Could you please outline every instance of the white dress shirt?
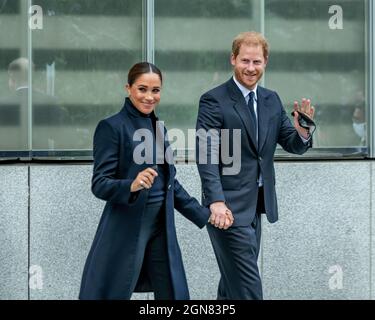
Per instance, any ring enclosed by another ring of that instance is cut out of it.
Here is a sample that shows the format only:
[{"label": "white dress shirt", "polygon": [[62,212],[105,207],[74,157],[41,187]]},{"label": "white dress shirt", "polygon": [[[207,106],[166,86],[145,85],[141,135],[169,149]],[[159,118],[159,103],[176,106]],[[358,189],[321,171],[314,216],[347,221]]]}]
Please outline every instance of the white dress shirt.
[{"label": "white dress shirt", "polygon": [[[258,102],[257,95],[257,87],[258,85],[256,84],[254,89],[250,90],[242,85],[243,84],[239,83],[237,79],[233,75],[233,79],[236,84],[245,98],[246,104],[248,104],[249,98],[249,93],[252,91],[254,92],[254,100],[253,98],[254,103],[253,106],[256,119],[258,118],[257,113],[257,100]],[[259,187],[263,186],[263,180],[262,175],[263,174],[259,173],[258,181],[258,185]],[[258,142],[258,130],[256,133],[256,139]]]}]

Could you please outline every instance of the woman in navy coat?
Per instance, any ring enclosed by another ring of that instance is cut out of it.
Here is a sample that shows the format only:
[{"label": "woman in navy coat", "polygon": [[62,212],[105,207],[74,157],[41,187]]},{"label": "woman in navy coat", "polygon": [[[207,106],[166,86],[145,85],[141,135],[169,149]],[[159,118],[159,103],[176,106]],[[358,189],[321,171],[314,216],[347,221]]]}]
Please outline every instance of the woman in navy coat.
[{"label": "woman in navy coat", "polygon": [[[90,251],[87,258],[83,273],[79,299],[130,299],[133,292],[142,292],[153,291],[156,299],[190,299],[180,249],[177,241],[174,216],[174,208],[202,229],[210,217],[209,210],[201,206],[198,201],[187,193],[175,177],[176,171],[169,153],[164,153],[168,148],[168,143],[159,139],[165,132],[163,127],[154,114],[154,110],[160,99],[162,75],[159,69],[153,64],[143,62],[135,65],[129,70],[127,89],[129,96],[120,112],[99,122],[94,135],[94,170],[92,180],[92,191],[95,196],[107,201]],[[146,144],[147,136],[152,139]],[[143,140],[138,137],[144,135]],[[138,152],[143,147],[143,152]]]}]

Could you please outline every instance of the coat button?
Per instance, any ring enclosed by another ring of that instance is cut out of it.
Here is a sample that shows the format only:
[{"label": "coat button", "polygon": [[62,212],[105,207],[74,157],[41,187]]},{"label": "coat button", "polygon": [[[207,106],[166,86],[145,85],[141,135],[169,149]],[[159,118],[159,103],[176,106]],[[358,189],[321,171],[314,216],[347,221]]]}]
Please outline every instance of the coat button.
[{"label": "coat button", "polygon": [[260,160],[258,161],[262,161],[262,157],[260,155],[258,159]]},{"label": "coat button", "polygon": [[171,187],[171,186],[169,183],[168,187],[168,191]]}]

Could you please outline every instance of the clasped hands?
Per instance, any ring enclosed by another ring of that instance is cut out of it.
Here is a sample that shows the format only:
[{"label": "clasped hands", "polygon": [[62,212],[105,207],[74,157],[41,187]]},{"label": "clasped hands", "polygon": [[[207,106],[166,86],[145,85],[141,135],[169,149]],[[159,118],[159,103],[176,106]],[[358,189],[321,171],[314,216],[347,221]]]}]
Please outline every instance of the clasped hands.
[{"label": "clasped hands", "polygon": [[211,215],[208,221],[209,222],[217,228],[226,230],[227,229],[233,224],[234,220],[231,210],[229,210],[225,203],[223,201],[219,201],[217,202],[211,203],[210,207]]},{"label": "clasped hands", "polygon": [[[233,223],[234,219],[231,210],[228,209],[224,202],[220,201],[211,204],[210,207],[211,214],[208,222],[209,222],[216,227],[227,230]],[[135,192],[144,189],[150,189],[153,184],[154,180],[158,175],[156,171],[151,168],[147,168],[139,173],[132,183],[131,186],[131,192]]]}]

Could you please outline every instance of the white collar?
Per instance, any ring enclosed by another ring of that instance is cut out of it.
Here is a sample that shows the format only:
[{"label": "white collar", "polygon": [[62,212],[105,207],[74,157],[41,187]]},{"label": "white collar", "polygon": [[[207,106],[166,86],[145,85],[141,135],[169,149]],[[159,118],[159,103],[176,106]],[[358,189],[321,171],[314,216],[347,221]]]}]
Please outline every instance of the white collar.
[{"label": "white collar", "polygon": [[254,100],[257,101],[257,87],[258,85],[256,84],[255,88],[252,90],[250,90],[242,85],[235,77],[233,74],[233,79],[236,84],[245,98],[247,97],[250,92],[251,91],[255,92],[254,93]]},{"label": "white collar", "polygon": [[28,89],[28,86],[21,86],[15,89],[17,90],[14,91],[18,91],[22,89]]}]

